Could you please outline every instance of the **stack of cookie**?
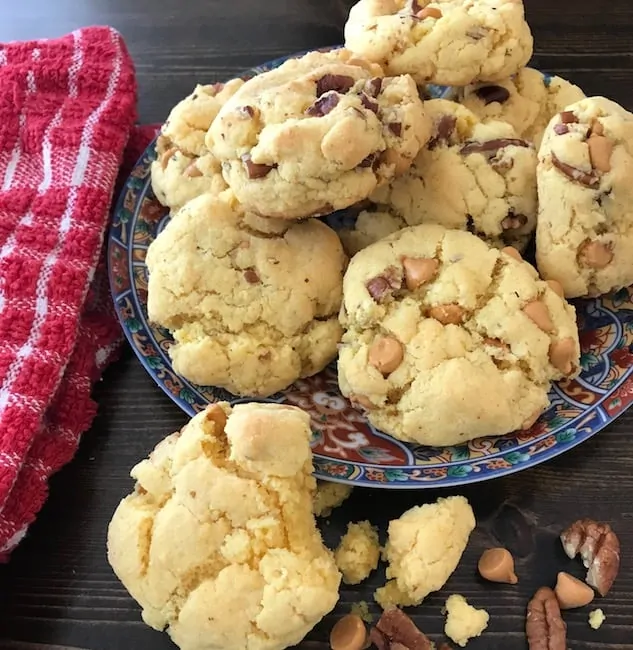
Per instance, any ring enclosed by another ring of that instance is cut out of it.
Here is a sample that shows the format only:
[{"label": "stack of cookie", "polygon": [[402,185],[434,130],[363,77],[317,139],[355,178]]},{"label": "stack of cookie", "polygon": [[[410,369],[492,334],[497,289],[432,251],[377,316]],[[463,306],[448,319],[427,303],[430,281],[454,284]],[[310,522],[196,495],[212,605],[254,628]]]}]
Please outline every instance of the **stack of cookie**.
[{"label": "stack of cookie", "polygon": [[[340,389],[380,429],[403,440],[432,445],[454,444],[488,434],[500,435],[531,426],[548,405],[549,384],[578,374],[580,350],[574,309],[565,299],[604,293],[633,284],[633,212],[627,201],[633,176],[633,115],[604,98],[586,98],[577,86],[526,67],[534,45],[520,0],[361,0],[351,10],[345,29],[346,48],[304,55],[249,80],[199,87],[173,109],[158,141],[151,181],[157,198],[172,210],[172,220],[148,250],[150,319],[172,331],[175,342],[170,351],[176,372],[197,383],[218,386],[243,397],[266,397],[320,371],[338,355]],[[341,209],[355,217],[352,225],[335,233],[319,218]],[[535,234],[537,270],[522,258]],[[430,86],[445,85],[441,99],[430,99]]]}]

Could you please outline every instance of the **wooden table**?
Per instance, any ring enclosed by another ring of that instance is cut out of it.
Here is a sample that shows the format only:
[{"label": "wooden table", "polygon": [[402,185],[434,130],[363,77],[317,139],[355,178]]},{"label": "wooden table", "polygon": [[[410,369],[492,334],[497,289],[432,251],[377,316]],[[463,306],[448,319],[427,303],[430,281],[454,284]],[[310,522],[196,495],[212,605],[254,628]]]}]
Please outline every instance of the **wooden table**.
[{"label": "wooden table", "polygon": [[[85,437],[75,461],[52,480],[50,500],[9,565],[0,569],[0,649],[162,650],[173,647],[168,638],[141,623],[139,609],[113,575],[106,561],[105,540],[107,523],[120,498],[133,487],[127,472],[165,435],[180,427],[186,418],[153,383],[129,350],[107,373],[95,393],[101,409],[92,429]],[[565,568],[580,576],[580,566],[566,559],[556,538],[562,527],[581,516],[611,521],[622,541],[622,569],[612,593],[599,602],[608,620],[598,633],[588,627],[586,609],[567,614],[569,646],[575,650],[594,648],[633,648],[633,449],[630,436],[633,412],[584,445],[543,466],[506,478],[462,490],[475,507],[479,526],[458,569],[442,592],[429,598],[414,614],[419,627],[439,641],[444,623],[440,611],[447,593],[460,593],[492,615],[485,637],[468,645],[473,649],[512,650],[527,647],[523,633],[526,602],[538,586],[553,583],[557,571]],[[0,0],[0,41],[55,36],[89,23],[108,23],[122,31],[137,65],[140,93],[140,116],[144,122],[163,120],[171,106],[199,82],[222,80],[254,64],[288,53],[338,43],[351,0],[186,0],[55,0]],[[536,40],[535,67],[561,74],[584,87],[588,94],[606,94],[633,110],[633,3],[629,0],[525,0]],[[411,506],[438,497],[435,492],[402,493],[358,490],[345,506],[334,513],[324,528],[327,542],[335,543],[347,521],[368,518],[382,526]],[[475,576],[476,559],[486,546],[504,544],[516,554],[521,581],[517,587],[496,587],[482,584]],[[384,577],[378,572],[363,586],[342,589],[339,607],[310,636],[303,647],[325,647],[332,622],[357,600],[368,599]]]}]

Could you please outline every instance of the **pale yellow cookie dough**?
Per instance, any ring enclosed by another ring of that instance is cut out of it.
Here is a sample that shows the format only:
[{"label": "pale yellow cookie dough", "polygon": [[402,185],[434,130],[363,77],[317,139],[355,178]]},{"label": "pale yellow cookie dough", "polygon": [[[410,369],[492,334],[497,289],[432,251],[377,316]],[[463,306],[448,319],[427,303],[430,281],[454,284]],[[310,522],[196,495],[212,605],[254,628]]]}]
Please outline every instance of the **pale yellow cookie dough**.
[{"label": "pale yellow cookie dough", "polygon": [[490,84],[476,84],[468,86],[461,90],[459,101],[484,121],[501,120],[511,124],[519,136],[532,142],[538,152],[544,131],[553,116],[567,106],[586,97],[581,89],[560,77],[545,75],[539,71],[531,68],[524,68],[512,77]]},{"label": "pale yellow cookie dough", "polygon": [[221,161],[225,179],[245,207],[265,216],[292,219],[321,215],[347,207],[365,198],[380,184],[386,182],[406,169],[430,135],[430,125],[413,79],[409,76],[383,78],[371,65],[340,54],[312,52],[302,57],[288,60],[278,68],[257,76],[245,83],[223,107],[209,130],[210,148]]},{"label": "pale yellow cookie dough", "polygon": [[478,81],[492,81],[508,77],[527,64],[532,55],[533,39],[524,15],[523,3],[518,0],[367,0],[360,0],[351,8],[344,32],[346,48],[382,65],[389,74],[411,74],[417,82],[461,86]]},{"label": "pale yellow cookie dough", "polygon": [[444,630],[446,635],[455,643],[461,647],[465,647],[470,639],[479,637],[488,626],[489,618],[489,613],[482,609],[477,609],[470,605],[462,595],[453,594],[447,600],[445,606],[447,616]]},{"label": "pale yellow cookie dough", "polygon": [[349,485],[327,481],[317,481],[317,489],[313,498],[313,510],[316,517],[326,517],[330,515],[334,509],[340,506],[351,494],[353,488]]},{"label": "pale yellow cookie dough", "polygon": [[334,555],[336,563],[343,576],[343,581],[348,584],[358,584],[367,578],[371,572],[377,568],[380,557],[380,546],[377,528],[371,525],[370,521],[362,521],[357,523],[350,523],[336,550]]},{"label": "pale yellow cookie dough", "polygon": [[594,96],[571,105],[553,118],[548,127],[540,150],[538,167],[539,217],[536,242],[536,257],[539,270],[544,279],[558,280],[569,298],[601,295],[633,284],[633,114],[608,99]]},{"label": "pale yellow cookie dough", "polygon": [[331,553],[324,547],[312,513],[312,494],[315,488],[310,443],[310,417],[300,409],[269,404],[242,404],[232,408],[226,403],[212,405],[192,419],[181,431],[164,439],[149,456],[131,471],[137,482],[134,492],[122,500],[110,523],[108,533],[108,559],[120,580],[143,609],[143,620],[157,630],[166,629],[176,645],[183,650],[279,650],[299,643],[315,624],[336,606],[340,577]]},{"label": "pale yellow cookie dough", "polygon": [[240,396],[267,396],[285,388],[299,378],[317,374],[335,357],[342,330],[337,317],[341,302],[342,276],[345,258],[340,241],[334,231],[316,219],[298,223],[265,219],[249,214],[227,192],[220,196],[203,195],[187,203],[172,219],[150,246],[146,260],[149,272],[148,295],[148,313],[150,320],[170,330],[176,340],[169,350],[175,371],[195,383],[222,387]]},{"label": "pale yellow cookie dough", "polygon": [[606,619],[606,617],[602,609],[597,609],[590,612],[588,620],[589,624],[592,629],[597,630],[602,626]]},{"label": "pale yellow cookie dough", "polygon": [[344,396],[364,410],[370,422],[379,429],[401,440],[435,446],[451,445],[487,435],[500,435],[531,426],[548,405],[549,382],[578,375],[580,367],[580,348],[574,308],[557,293],[561,287],[541,281],[533,267],[512,254],[492,248],[474,235],[433,225],[423,225],[399,231],[355,254],[345,274],[341,321],[345,329],[339,353],[338,370],[339,385]]},{"label": "pale yellow cookie dough", "polygon": [[384,552],[384,558],[389,564],[386,573],[389,582],[375,592],[375,599],[383,609],[395,606],[411,606],[420,604],[427,595],[442,588],[456,568],[465,549],[470,535],[476,524],[474,514],[468,501],[462,495],[440,499],[435,503],[415,507],[407,511],[399,519],[389,522],[388,539]]}]

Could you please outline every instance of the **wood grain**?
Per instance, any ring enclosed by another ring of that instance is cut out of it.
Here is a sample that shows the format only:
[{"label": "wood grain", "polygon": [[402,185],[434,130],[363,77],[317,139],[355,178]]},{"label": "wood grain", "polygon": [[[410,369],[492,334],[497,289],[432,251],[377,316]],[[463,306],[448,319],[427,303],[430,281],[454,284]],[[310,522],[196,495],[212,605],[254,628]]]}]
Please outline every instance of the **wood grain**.
[{"label": "wood grain", "polygon": [[[139,609],[113,575],[106,562],[105,538],[108,521],[120,498],[130,490],[129,469],[166,434],[182,426],[186,419],[152,382],[129,351],[106,374],[94,393],[100,405],[98,418],[83,441],[77,459],[52,480],[50,500],[9,565],[0,568],[0,649],[14,650],[161,650],[173,647],[167,636],[149,629],[140,620]],[[559,569],[582,575],[580,564],[566,559],[556,538],[563,527],[581,515],[611,521],[622,541],[622,569],[612,593],[599,602],[608,620],[598,633],[589,629],[586,610],[568,613],[569,646],[575,650],[633,647],[633,448],[630,435],[633,415],[626,415],[596,438],[542,467],[461,491],[474,505],[479,524],[461,564],[445,588],[413,613],[420,627],[438,641],[442,638],[441,606],[449,593],[459,593],[490,612],[492,622],[484,637],[469,644],[469,649],[510,650],[527,648],[523,632],[526,602],[539,585],[552,584]],[[198,82],[223,79],[255,64],[288,53],[339,42],[350,0],[243,0],[234,3],[221,0],[92,0],[56,0],[0,0],[0,41],[58,35],[85,24],[109,23],[122,32],[137,63],[142,121],[163,120],[172,105]],[[590,0],[525,0],[536,40],[534,65],[569,78],[591,94],[605,94],[633,109],[633,4],[628,0],[613,0],[607,4]],[[334,546],[349,520],[368,518],[385,530],[387,522],[409,507],[438,497],[438,492],[390,492],[360,490],[322,526],[327,543]],[[485,585],[475,575],[476,562],[481,551],[491,545],[504,544],[515,553],[520,583],[515,587]],[[303,648],[325,648],[332,622],[358,600],[368,600],[384,577],[379,571],[363,586],[342,589],[339,607],[302,643]]]}]

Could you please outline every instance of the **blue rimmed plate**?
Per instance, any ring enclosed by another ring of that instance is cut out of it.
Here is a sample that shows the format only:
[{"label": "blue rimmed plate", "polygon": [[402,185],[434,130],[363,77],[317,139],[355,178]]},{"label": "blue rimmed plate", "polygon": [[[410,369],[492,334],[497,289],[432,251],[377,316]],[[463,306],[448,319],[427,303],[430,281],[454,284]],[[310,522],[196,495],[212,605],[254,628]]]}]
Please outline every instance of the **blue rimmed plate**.
[{"label": "blue rimmed plate", "polygon": [[[482,438],[459,446],[434,448],[403,444],[377,431],[341,395],[337,384],[335,363],[313,378],[299,381],[288,389],[264,401],[297,405],[312,415],[314,463],[317,478],[363,486],[397,488],[445,487],[491,479],[534,466],[560,454],[590,438],[621,414],[633,402],[633,296],[628,288],[613,295],[592,300],[576,301],[582,348],[582,373],[576,380],[555,385],[550,393],[551,405],[532,429],[501,437]],[[168,332],[149,323],[147,316],[147,271],[145,260],[147,248],[169,221],[169,213],[155,200],[150,183],[150,166],[156,155],[153,142],[135,166],[120,196],[111,227],[108,254],[110,283],[117,312],[129,342],[147,371],[161,388],[189,415],[194,415],[212,401],[225,400],[234,403],[246,401],[218,388],[195,385],[174,373],[167,351],[173,342]],[[251,76],[274,68],[290,57],[284,57],[249,70],[243,76]],[[338,213],[324,219],[334,228],[353,217]],[[434,87],[430,91],[437,97],[450,95],[450,89]]]}]

